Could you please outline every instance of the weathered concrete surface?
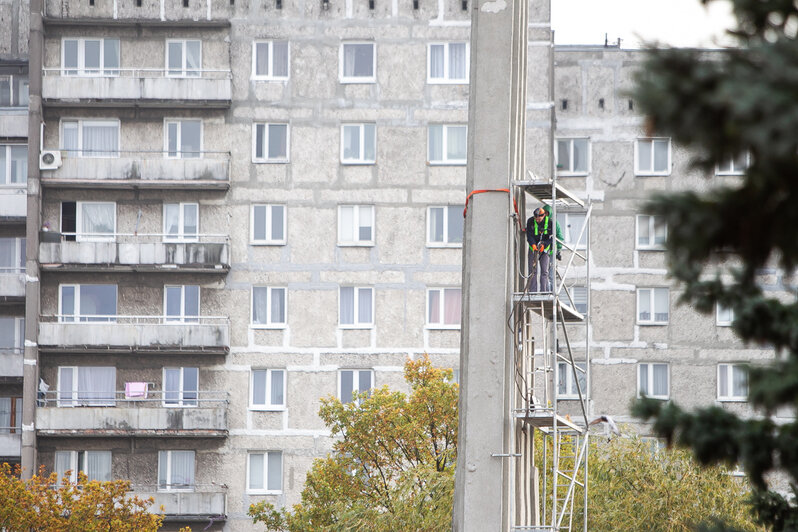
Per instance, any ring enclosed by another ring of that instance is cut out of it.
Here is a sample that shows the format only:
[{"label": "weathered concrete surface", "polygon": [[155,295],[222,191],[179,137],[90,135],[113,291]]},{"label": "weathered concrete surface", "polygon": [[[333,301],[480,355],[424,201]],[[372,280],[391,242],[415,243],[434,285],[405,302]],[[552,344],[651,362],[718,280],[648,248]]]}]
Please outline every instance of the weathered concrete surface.
[{"label": "weathered concrete surface", "polygon": [[150,403],[143,403],[140,407],[128,404],[117,407],[87,407],[63,408],[53,407],[37,408],[36,428],[39,435],[79,436],[133,436],[154,437],[223,437],[227,435],[227,406],[214,407],[178,408],[159,407]]}]

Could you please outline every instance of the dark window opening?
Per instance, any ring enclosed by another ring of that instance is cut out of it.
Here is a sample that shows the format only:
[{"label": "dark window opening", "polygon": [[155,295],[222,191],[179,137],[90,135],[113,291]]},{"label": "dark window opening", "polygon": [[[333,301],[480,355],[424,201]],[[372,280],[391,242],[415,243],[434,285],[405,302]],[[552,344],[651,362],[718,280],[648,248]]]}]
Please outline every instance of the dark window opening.
[{"label": "dark window opening", "polygon": [[189,0],[183,0],[183,7],[188,8],[189,6]]},{"label": "dark window opening", "polygon": [[629,111],[634,110],[634,104],[632,99],[629,99],[628,102],[628,109],[631,110]]},{"label": "dark window opening", "polygon": [[413,8],[414,10],[418,10],[419,8],[419,0],[413,0]]},{"label": "dark window opening", "polygon": [[136,5],[137,7],[141,7],[142,5],[142,0],[136,0]]},{"label": "dark window opening", "polygon": [[600,98],[598,102],[599,108],[603,110],[605,107],[605,102],[604,98]]},{"label": "dark window opening", "polygon": [[276,0],[276,9],[282,9],[283,5],[282,0]]},{"label": "dark window opening", "polygon": [[76,231],[76,202],[72,201],[73,202],[62,202],[61,207],[61,220],[60,229],[65,241],[75,241],[76,239],[75,235]]},{"label": "dark window opening", "polygon": [[568,100],[566,99],[562,99],[561,102],[561,109],[563,110],[567,110],[568,106]]},{"label": "dark window opening", "polygon": [[95,4],[95,0],[89,0],[89,4],[90,6],[94,6]]},{"label": "dark window opening", "polygon": [[370,10],[374,10],[375,6],[375,0],[369,0],[369,8]]},{"label": "dark window opening", "polygon": [[461,8],[463,11],[467,11],[468,9],[468,1],[466,0],[462,0],[461,7]]}]

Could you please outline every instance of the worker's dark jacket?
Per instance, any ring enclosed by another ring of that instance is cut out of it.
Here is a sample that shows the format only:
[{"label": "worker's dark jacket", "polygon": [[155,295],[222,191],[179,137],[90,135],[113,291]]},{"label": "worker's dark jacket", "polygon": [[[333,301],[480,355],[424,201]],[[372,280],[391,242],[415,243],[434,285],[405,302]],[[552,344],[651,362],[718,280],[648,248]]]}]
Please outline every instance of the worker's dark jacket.
[{"label": "worker's dark jacket", "polygon": [[526,225],[526,237],[530,246],[534,245],[543,244],[547,252],[549,252],[553,239],[554,224],[550,217],[547,214],[539,224],[535,219],[534,216],[529,218]]}]

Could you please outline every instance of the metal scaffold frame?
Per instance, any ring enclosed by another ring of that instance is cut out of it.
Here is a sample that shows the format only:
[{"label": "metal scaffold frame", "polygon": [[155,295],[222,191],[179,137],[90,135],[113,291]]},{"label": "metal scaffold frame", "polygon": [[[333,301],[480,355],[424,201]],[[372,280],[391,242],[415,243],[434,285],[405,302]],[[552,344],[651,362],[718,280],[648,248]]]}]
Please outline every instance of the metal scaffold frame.
[{"label": "metal scaffold frame", "polygon": [[[516,213],[519,228],[525,221],[527,199],[536,207],[550,205],[552,230],[556,236],[557,211],[585,217],[577,236],[556,241],[562,245],[564,267],[560,267],[554,257],[558,248],[552,245],[549,277],[551,290],[530,292],[530,278],[535,272],[526,272],[528,247],[523,230],[517,230],[514,240],[515,281],[512,308],[508,322],[514,337],[515,388],[513,413],[514,425],[513,473],[510,477],[510,493],[515,493],[511,530],[530,532],[574,530],[574,503],[579,496],[583,497],[581,529],[587,531],[588,488],[587,484],[590,370],[589,328],[590,290],[590,222],[592,207],[558,184],[556,179],[542,179],[529,172],[527,180],[513,182],[513,198],[519,209]],[[584,327],[584,354],[576,357],[569,332],[575,327]],[[558,391],[563,385],[577,392],[565,402]],[[584,296],[577,306],[574,286],[584,287]],[[543,446],[536,453],[535,445]]]}]

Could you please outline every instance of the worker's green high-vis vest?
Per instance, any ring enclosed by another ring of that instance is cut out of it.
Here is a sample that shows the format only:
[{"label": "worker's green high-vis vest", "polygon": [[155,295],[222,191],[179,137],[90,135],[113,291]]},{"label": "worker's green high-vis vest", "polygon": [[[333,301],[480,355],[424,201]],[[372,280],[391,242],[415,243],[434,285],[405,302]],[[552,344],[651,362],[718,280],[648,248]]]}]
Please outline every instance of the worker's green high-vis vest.
[{"label": "worker's green high-vis vest", "polygon": [[[543,235],[545,235],[548,230],[549,222],[549,216],[546,216],[544,220]],[[534,233],[537,237],[539,234],[538,224],[536,220],[534,222]],[[545,247],[544,252],[547,253],[550,251],[551,244]],[[530,250],[533,248],[530,244]]]}]

